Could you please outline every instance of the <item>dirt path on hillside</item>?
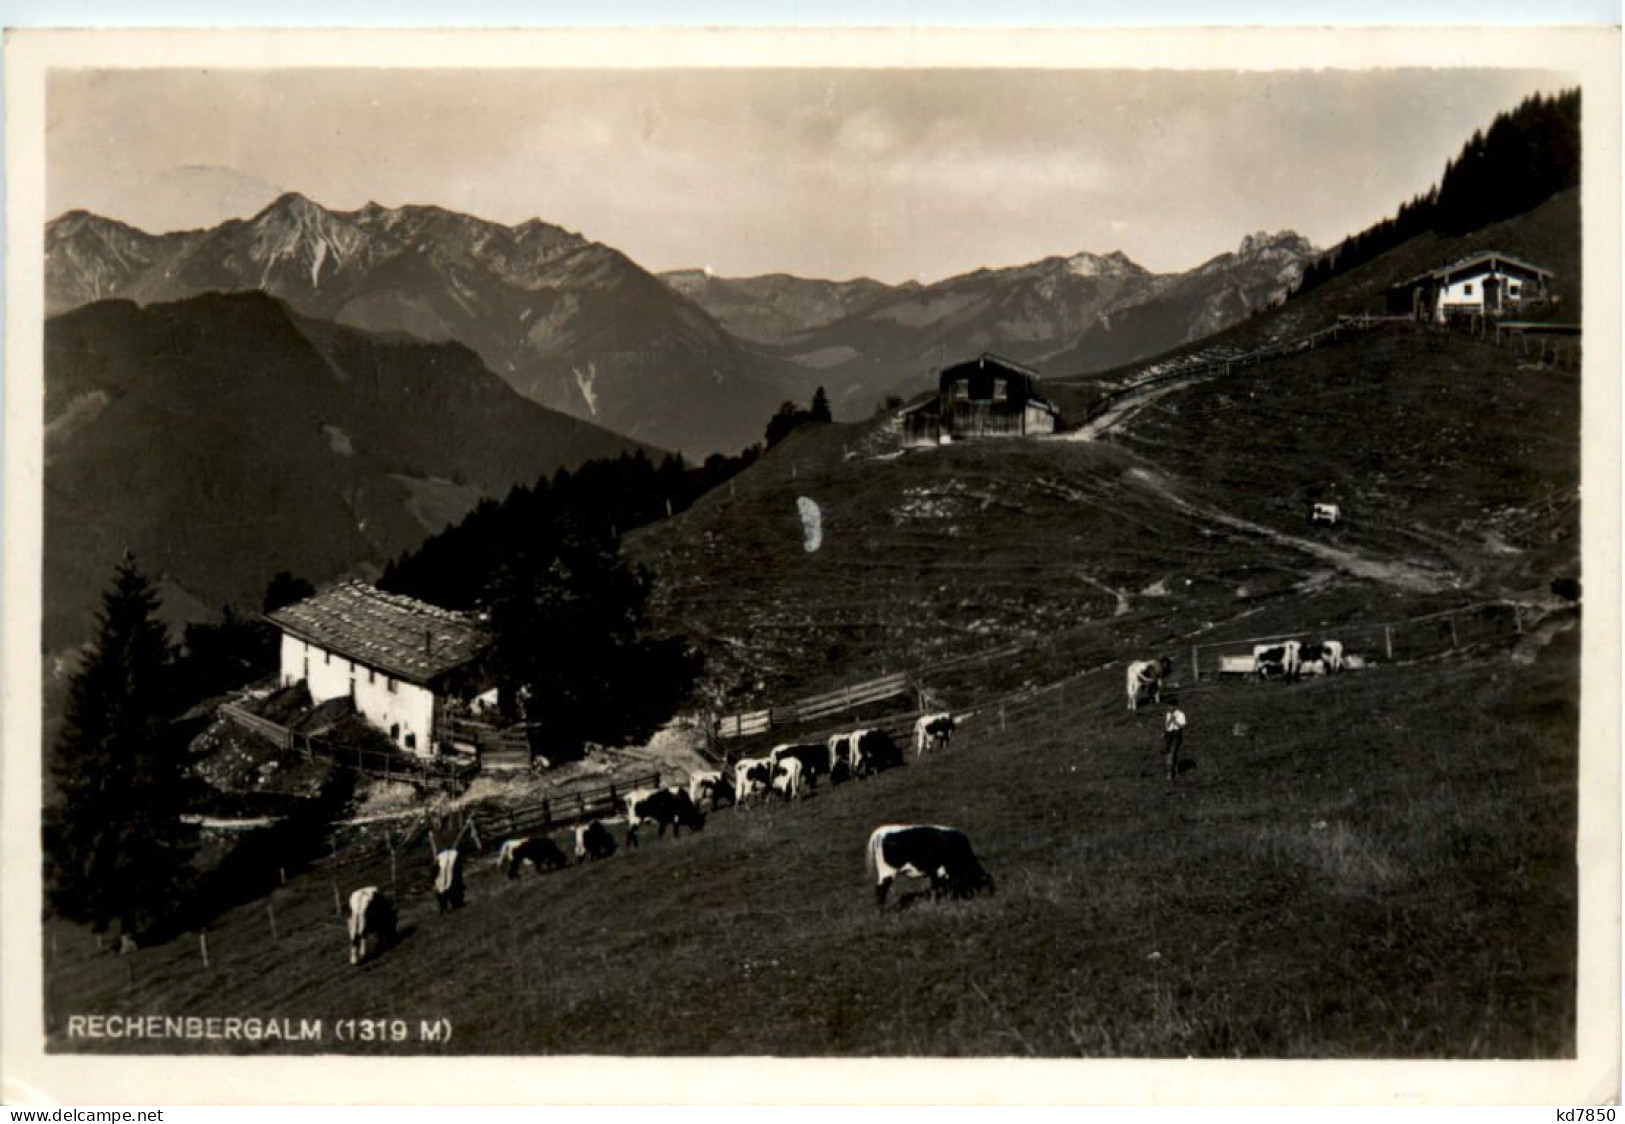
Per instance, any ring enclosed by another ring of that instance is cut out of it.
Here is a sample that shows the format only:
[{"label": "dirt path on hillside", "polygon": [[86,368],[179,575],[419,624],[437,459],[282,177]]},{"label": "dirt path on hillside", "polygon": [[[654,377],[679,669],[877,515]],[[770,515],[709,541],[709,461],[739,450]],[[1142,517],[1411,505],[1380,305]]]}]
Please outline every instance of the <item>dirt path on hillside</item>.
[{"label": "dirt path on hillside", "polygon": [[1204,375],[1197,374],[1185,379],[1178,379],[1146,388],[1142,393],[1127,395],[1100,415],[1076,430],[1057,435],[1054,440],[1089,442],[1134,414],[1176,390],[1180,390],[1214,375],[1210,372]]},{"label": "dirt path on hillside", "polygon": [[1185,512],[1265,539],[1312,556],[1352,575],[1416,592],[1433,593],[1448,588],[1455,583],[1440,573],[1411,563],[1374,560],[1354,551],[1284,533],[1264,525],[1234,516],[1213,507],[1194,503],[1177,494],[1161,476],[1150,469],[1138,467],[1130,470],[1130,475],[1160,497]]}]

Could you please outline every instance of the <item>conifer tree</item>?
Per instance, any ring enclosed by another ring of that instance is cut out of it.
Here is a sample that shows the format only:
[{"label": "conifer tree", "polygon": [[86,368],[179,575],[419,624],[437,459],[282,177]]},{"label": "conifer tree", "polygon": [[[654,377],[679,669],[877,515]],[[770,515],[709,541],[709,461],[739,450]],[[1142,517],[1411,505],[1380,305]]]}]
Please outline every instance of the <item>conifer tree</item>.
[{"label": "conifer tree", "polygon": [[186,889],[189,860],[195,848],[195,830],[180,822],[190,794],[184,742],[172,732],[174,654],[165,626],[154,616],[160,604],[151,584],[127,555],[103,597],[96,636],[70,686],[65,720],[51,768],[56,797],[45,817],[46,877],[51,903],[60,914],[104,933],[115,921],[122,933],[143,933],[171,914]]}]

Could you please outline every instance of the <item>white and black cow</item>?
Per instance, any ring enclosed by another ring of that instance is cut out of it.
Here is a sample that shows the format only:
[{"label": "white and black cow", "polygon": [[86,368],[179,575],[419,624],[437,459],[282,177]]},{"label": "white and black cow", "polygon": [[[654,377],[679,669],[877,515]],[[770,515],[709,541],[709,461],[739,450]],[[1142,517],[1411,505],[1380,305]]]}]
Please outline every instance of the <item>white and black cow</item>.
[{"label": "white and black cow", "polygon": [[887,825],[874,830],[869,839],[867,853],[868,869],[874,880],[877,907],[883,907],[897,875],[928,879],[933,897],[947,896],[966,900],[984,888],[990,893],[997,892],[994,880],[977,859],[966,835],[958,829],[939,825]]},{"label": "white and black cow", "polygon": [[1253,650],[1256,673],[1260,679],[1281,678],[1291,682],[1298,678],[1301,659],[1302,644],[1295,639],[1271,644],[1256,645]]},{"label": "white and black cow", "polygon": [[680,787],[654,790],[648,789],[637,790],[625,797],[625,805],[628,825],[627,842],[629,847],[638,847],[638,828],[643,821],[654,821],[658,826],[657,836],[663,837],[669,825],[675,838],[685,826],[693,831],[703,830],[706,816],[695,804],[686,790]]},{"label": "white and black cow", "polygon": [[743,808],[750,802],[765,796],[771,789],[775,766],[769,758],[749,758],[738,761],[734,768],[734,796],[736,807]]},{"label": "white and black cow", "polygon": [[863,730],[852,733],[835,734],[828,739],[826,745],[829,753],[831,782],[836,785],[857,777],[856,746]]},{"label": "white and black cow", "polygon": [[397,937],[397,916],[393,905],[382,891],[373,885],[355,890],[349,897],[349,914],[347,926],[350,943],[350,964],[360,964],[369,957],[369,939],[374,956]]},{"label": "white and black cow", "polygon": [[774,791],[787,801],[800,798],[803,782],[803,770],[801,761],[794,757],[786,757],[775,766],[771,784]]},{"label": "white and black cow", "polygon": [[589,858],[595,860],[603,859],[613,856],[617,849],[617,845],[612,833],[601,821],[595,819],[586,824],[578,825],[575,829],[575,857],[578,865]]},{"label": "white and black cow", "polygon": [[434,859],[434,889],[438,910],[442,913],[461,908],[465,901],[465,889],[461,853],[457,846],[438,851]]},{"label": "white and black cow", "polygon": [[544,837],[528,837],[505,840],[501,846],[498,857],[498,872],[516,880],[524,863],[529,862],[539,874],[545,869],[559,869],[569,864],[565,854],[551,839]]},{"label": "white and black cow", "polygon": [[1162,682],[1171,676],[1173,668],[1172,657],[1164,656],[1154,660],[1133,661],[1128,665],[1126,677],[1127,710],[1135,712],[1143,702],[1148,701],[1154,704],[1160,702]]},{"label": "white and black cow", "polygon": [[688,792],[691,800],[698,807],[704,807],[708,802],[712,811],[734,802],[734,789],[729,776],[720,771],[697,772],[691,776]]},{"label": "white and black cow", "polygon": [[807,744],[783,744],[775,747],[770,751],[769,758],[776,767],[788,758],[800,761],[802,782],[809,787],[815,786],[818,778],[830,776],[833,763],[833,754],[828,744],[811,743]]},{"label": "white and black cow", "polygon": [[922,756],[927,749],[941,750],[947,747],[957,727],[957,723],[951,713],[942,712],[931,714],[923,714],[917,719],[914,729],[914,738],[917,757]]}]

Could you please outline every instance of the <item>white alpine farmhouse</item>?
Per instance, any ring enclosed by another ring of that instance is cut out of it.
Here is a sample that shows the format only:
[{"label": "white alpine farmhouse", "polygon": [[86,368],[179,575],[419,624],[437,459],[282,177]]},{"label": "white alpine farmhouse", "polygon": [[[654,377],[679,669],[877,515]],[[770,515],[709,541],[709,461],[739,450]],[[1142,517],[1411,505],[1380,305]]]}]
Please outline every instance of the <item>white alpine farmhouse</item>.
[{"label": "white alpine farmhouse", "polygon": [[479,659],[490,639],[471,616],[382,591],[359,581],[346,581],[267,615],[281,631],[280,684],[285,687],[303,681],[315,705],[348,695],[359,715],[388,735],[401,750],[426,758],[435,756],[448,713],[473,699],[485,685],[479,673]]},{"label": "white alpine farmhouse", "polygon": [[1486,250],[1406,280],[1388,290],[1388,304],[1390,313],[1413,315],[1420,320],[1442,323],[1454,316],[1473,315],[1496,317],[1546,303],[1550,297],[1552,272],[1505,254]]}]

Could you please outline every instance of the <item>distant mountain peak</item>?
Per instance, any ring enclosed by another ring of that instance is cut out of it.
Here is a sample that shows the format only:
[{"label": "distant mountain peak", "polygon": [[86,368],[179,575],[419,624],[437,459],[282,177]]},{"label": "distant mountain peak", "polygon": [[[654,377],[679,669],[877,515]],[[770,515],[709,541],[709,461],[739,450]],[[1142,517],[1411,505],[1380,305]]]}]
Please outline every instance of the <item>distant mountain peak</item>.
[{"label": "distant mountain peak", "polygon": [[1101,276],[1118,277],[1147,272],[1119,249],[1109,253],[1101,255],[1086,251],[1075,254],[1065,259],[1065,264],[1069,272],[1076,276],[1089,277]]},{"label": "distant mountain peak", "polygon": [[1294,231],[1284,230],[1272,234],[1261,230],[1243,237],[1238,252],[1240,257],[1254,257],[1270,252],[1285,252],[1298,256],[1313,255],[1318,252],[1308,239]]}]

